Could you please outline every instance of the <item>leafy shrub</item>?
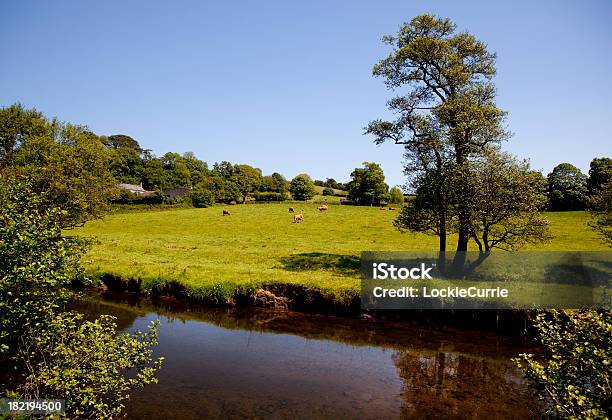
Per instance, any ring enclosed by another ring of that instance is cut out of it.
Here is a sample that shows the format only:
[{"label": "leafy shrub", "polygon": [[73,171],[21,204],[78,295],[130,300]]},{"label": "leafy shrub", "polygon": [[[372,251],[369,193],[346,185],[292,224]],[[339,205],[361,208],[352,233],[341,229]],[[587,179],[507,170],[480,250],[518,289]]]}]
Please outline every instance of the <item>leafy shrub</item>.
[{"label": "leafy shrub", "polygon": [[553,417],[599,419],[609,418],[612,414],[612,386],[609,379],[612,357],[612,311],[563,312],[555,311],[538,315],[535,324],[539,340],[546,350],[546,360],[542,362],[538,361],[533,354],[522,354],[514,361],[523,369],[530,384],[540,392],[540,396],[547,405],[547,414]]},{"label": "leafy shrub", "polygon": [[285,201],[287,198],[286,194],[274,192],[258,192],[253,195],[253,196],[256,201],[276,202]]},{"label": "leafy shrub", "polygon": [[44,209],[45,201],[40,195],[31,192],[32,186],[29,182],[11,178],[7,179],[0,176],[0,314],[0,350],[13,352],[18,338],[31,329],[48,322],[53,313],[65,303],[69,296],[67,289],[71,282],[84,277],[80,264],[80,257],[84,244],[61,236],[62,221],[65,217],[65,212],[56,208]]},{"label": "leafy shrub", "polygon": [[119,204],[140,204],[149,205],[160,204],[165,203],[165,197],[158,190],[153,194],[146,196],[142,196],[138,195],[126,190],[122,190],[119,194],[117,198],[112,202]]},{"label": "leafy shrub", "polygon": [[111,418],[119,415],[128,391],[155,381],[153,375],[162,363],[161,359],[152,361],[150,348],[157,343],[156,325],[152,325],[147,334],[117,335],[117,327],[110,317],[103,317],[95,321],[85,321],[82,315],[63,311],[64,305],[71,294],[68,287],[72,282],[84,280],[79,261],[85,246],[75,240],[61,237],[62,223],[65,219],[65,211],[49,206],[45,199],[32,191],[32,183],[14,178],[8,179],[0,177],[0,314],[0,367],[11,366],[21,378],[21,383],[14,384],[15,389],[9,389],[5,392],[17,398],[53,397],[66,398],[68,418]]},{"label": "leafy shrub", "polygon": [[168,205],[187,206],[191,206],[192,204],[192,200],[190,195],[185,194],[183,195],[177,195],[173,196],[163,195],[162,198],[162,203]]},{"label": "leafy shrub", "polygon": [[95,321],[85,321],[82,314],[67,312],[56,316],[45,328],[41,334],[31,335],[23,338],[20,347],[20,357],[28,361],[25,381],[19,388],[21,398],[66,398],[66,413],[69,418],[91,418],[93,413],[98,418],[117,418],[124,407],[124,403],[129,397],[127,392],[157,381],[153,374],[161,367],[163,359],[151,360],[152,347],[157,344],[156,322],[151,324],[147,333],[117,334],[117,326],[114,321],[114,317],[103,315]]},{"label": "leafy shrub", "polygon": [[193,206],[203,208],[212,206],[215,202],[215,198],[213,193],[210,190],[200,189],[197,188],[191,192],[191,199]]},{"label": "leafy shrub", "polygon": [[327,196],[333,196],[335,193],[334,189],[332,188],[327,187],[323,189],[322,194],[322,195]]}]

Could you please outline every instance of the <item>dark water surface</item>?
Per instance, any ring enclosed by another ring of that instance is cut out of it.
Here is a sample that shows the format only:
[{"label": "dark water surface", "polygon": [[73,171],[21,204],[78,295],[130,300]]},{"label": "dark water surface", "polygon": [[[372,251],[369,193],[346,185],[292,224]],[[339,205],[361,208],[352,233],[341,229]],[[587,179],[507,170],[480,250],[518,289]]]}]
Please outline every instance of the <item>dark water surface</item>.
[{"label": "dark water surface", "polygon": [[395,322],[353,319],[333,316],[259,310],[195,309],[183,306],[97,296],[88,297],[77,305],[79,310],[93,316],[105,313],[116,316],[120,327],[127,330],[144,330],[151,321],[160,318],[159,341],[155,354],[165,356],[165,363],[158,375],[159,383],[134,392],[127,408],[128,419],[270,418],[483,418],[531,418],[537,414],[531,411],[536,405],[519,373],[508,359],[530,349],[519,340],[483,333]]}]

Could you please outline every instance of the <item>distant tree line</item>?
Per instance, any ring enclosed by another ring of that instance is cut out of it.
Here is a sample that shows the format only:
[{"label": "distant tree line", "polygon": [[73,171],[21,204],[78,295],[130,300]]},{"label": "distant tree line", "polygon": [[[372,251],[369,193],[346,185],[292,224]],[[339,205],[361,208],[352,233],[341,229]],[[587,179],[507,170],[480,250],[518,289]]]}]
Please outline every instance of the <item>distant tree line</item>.
[{"label": "distant tree line", "polygon": [[[210,167],[191,152],[182,154],[170,152],[158,157],[143,147],[132,137],[121,134],[106,136],[97,135],[84,126],[49,119],[35,109],[26,109],[19,103],[0,109],[0,173],[12,176],[27,175],[37,192],[44,192],[49,201],[67,210],[65,226],[79,225],[91,217],[98,217],[105,213],[110,202],[155,204],[160,203],[190,203],[196,206],[204,207],[217,203],[243,203],[248,200],[265,201],[282,201],[288,199],[309,200],[319,193],[326,195],[346,195],[346,185],[329,178],[324,181],[314,181],[306,174],[300,174],[290,182],[279,173],[263,175],[261,170],[245,164],[235,164],[225,161],[215,163]],[[125,189],[118,189],[117,184],[135,184],[155,193],[146,195],[137,195]],[[163,192],[179,188],[189,191],[184,195],[164,196]],[[322,191],[314,189],[316,185],[324,186]]]}]

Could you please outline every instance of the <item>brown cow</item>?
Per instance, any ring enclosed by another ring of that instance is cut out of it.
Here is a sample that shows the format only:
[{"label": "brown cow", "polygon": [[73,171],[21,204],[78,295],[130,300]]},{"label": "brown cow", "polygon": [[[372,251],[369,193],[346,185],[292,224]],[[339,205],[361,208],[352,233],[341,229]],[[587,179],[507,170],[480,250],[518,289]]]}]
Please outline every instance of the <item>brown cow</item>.
[{"label": "brown cow", "polygon": [[328,210],[328,206],[324,204],[325,205],[322,205],[316,208],[321,212]]},{"label": "brown cow", "polygon": [[293,222],[294,223],[299,223],[303,221],[304,221],[304,215],[302,213],[294,215]]},{"label": "brown cow", "polygon": [[392,211],[396,211],[397,209],[393,207],[389,207],[389,210]]},{"label": "brown cow", "polygon": [[229,217],[230,213],[227,209],[223,209],[223,216],[228,215]]},{"label": "brown cow", "polygon": [[289,213],[294,213],[294,210],[291,206],[289,209]]}]

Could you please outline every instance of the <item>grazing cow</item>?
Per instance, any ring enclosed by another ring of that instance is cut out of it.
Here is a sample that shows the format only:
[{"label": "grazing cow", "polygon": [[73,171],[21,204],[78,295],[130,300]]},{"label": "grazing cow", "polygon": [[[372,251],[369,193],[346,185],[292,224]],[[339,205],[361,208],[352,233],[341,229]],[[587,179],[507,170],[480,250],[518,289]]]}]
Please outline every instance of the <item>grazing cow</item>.
[{"label": "grazing cow", "polygon": [[291,206],[289,209],[289,213],[294,213],[294,210]]},{"label": "grazing cow", "polygon": [[326,205],[322,205],[316,208],[321,212],[328,210],[328,206]]},{"label": "grazing cow", "polygon": [[294,223],[299,223],[303,221],[304,221],[304,215],[302,213],[294,215],[293,222]]},{"label": "grazing cow", "polygon": [[397,209],[393,207],[389,207],[389,210],[392,211],[396,211]]},{"label": "grazing cow", "polygon": [[230,215],[230,213],[227,209],[223,209],[223,216]]}]

